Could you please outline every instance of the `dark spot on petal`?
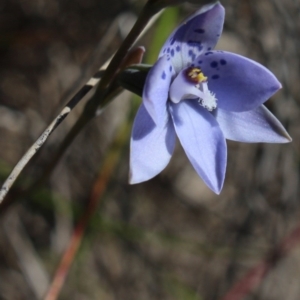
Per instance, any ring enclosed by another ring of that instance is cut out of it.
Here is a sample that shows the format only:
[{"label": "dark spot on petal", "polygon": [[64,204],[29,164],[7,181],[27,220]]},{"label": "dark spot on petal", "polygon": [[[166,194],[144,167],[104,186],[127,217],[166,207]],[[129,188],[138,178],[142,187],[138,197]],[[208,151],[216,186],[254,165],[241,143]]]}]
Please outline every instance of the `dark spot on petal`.
[{"label": "dark spot on petal", "polygon": [[208,55],[215,54],[212,52],[206,52],[205,54],[206,56]]},{"label": "dark spot on petal", "polygon": [[171,45],[173,45],[175,41],[175,37],[172,37],[171,41]]},{"label": "dark spot on petal", "polygon": [[161,76],[161,77],[163,80],[166,79],[166,74],[164,70]]},{"label": "dark spot on petal", "polygon": [[190,40],[187,42],[190,46],[198,48],[198,49],[200,52],[203,48],[203,46],[202,46],[200,41],[192,40]]},{"label": "dark spot on petal", "polygon": [[170,73],[172,70],[172,66],[170,66],[169,69]]},{"label": "dark spot on petal", "polygon": [[163,51],[164,54],[166,51],[166,47]]},{"label": "dark spot on petal", "polygon": [[206,49],[210,51],[212,48],[210,47]]},{"label": "dark spot on petal", "polygon": [[193,62],[194,59],[195,61],[196,55],[193,51],[194,50],[189,50],[188,54],[191,58]]},{"label": "dark spot on petal", "polygon": [[220,62],[221,65],[226,65],[227,63],[227,61],[223,59],[221,59]]},{"label": "dark spot on petal", "polygon": [[171,56],[173,57],[175,53],[174,54],[174,49],[171,49]]},{"label": "dark spot on petal", "polygon": [[170,53],[170,48],[168,46],[167,51],[167,53]]},{"label": "dark spot on petal", "polygon": [[176,49],[177,52],[181,51],[180,50],[180,46],[177,46]]},{"label": "dark spot on petal", "polygon": [[195,29],[194,32],[201,34],[205,33],[205,30],[200,28],[199,29]]},{"label": "dark spot on petal", "polygon": [[220,76],[216,74],[212,76],[212,79],[219,79]]},{"label": "dark spot on petal", "polygon": [[212,68],[216,68],[218,65],[219,64],[215,61],[212,61],[210,65]]},{"label": "dark spot on petal", "polygon": [[202,64],[202,60],[200,60],[199,59],[198,64]]},{"label": "dark spot on petal", "polygon": [[199,42],[194,40],[188,40],[187,43],[191,45],[198,45]]}]

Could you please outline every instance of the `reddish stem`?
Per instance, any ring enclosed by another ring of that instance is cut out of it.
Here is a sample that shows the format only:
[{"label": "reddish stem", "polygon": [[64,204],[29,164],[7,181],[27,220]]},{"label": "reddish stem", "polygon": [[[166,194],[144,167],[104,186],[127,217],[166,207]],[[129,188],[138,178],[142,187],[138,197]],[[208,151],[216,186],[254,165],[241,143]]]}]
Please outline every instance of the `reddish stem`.
[{"label": "reddish stem", "polygon": [[[62,258],[51,285],[44,299],[47,300],[56,300],[60,292],[65,281],[70,268],[76,254],[83,238],[85,230],[89,222],[99,203],[99,200],[104,191],[111,174],[110,172],[105,172],[100,174],[93,188],[88,207],[78,223],[75,228],[68,246]],[[113,167],[109,170],[109,171],[113,171]]]},{"label": "reddish stem", "polygon": [[278,246],[263,260],[247,272],[247,274],[232,287],[221,300],[241,300],[249,294],[253,290],[262,283],[263,280],[267,275],[272,268],[280,259],[289,254],[290,251],[294,249],[294,247],[298,245],[300,241],[300,225],[297,226]]},{"label": "reddish stem", "polygon": [[89,203],[84,213],[76,226],[71,238],[70,242],[62,258],[51,285],[44,299],[47,300],[56,300],[61,290],[76,254],[83,238],[84,233],[91,218],[96,210],[103,195],[106,190],[107,185],[119,160],[119,157],[122,150],[122,147],[128,138],[129,129],[130,125],[126,119],[126,123],[122,124],[118,133],[111,146],[111,149],[105,159],[101,170],[93,186],[89,199]]}]

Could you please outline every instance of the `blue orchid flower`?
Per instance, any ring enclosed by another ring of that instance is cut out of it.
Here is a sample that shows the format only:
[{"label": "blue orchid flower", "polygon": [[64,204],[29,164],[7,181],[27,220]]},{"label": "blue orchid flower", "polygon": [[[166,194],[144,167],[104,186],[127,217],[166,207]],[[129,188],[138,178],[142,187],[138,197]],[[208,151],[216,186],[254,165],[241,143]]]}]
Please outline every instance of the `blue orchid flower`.
[{"label": "blue orchid flower", "polygon": [[225,139],[243,142],[285,143],[292,141],[289,135],[275,116],[262,104],[281,88],[281,84],[271,72],[263,66],[245,57],[224,51],[212,50],[216,44],[222,32],[225,12],[223,6],[218,2],[212,5],[206,5],[187,20],[173,32],[162,48],[158,60],[151,69],[147,77],[143,92],[143,101],[138,111],[133,125],[130,154],[130,183],[135,184],[151,179],[163,170],[169,162],[174,150],[177,135],[182,146],[189,160],[198,174],[212,191],[219,194],[223,186],[225,175],[227,159],[227,148]]}]

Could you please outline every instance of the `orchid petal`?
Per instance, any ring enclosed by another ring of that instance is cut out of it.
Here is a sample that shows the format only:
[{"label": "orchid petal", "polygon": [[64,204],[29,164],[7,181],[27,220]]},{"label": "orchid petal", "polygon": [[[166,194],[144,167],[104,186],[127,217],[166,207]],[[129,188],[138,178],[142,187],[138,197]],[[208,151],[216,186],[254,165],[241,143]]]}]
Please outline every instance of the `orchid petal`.
[{"label": "orchid petal", "polygon": [[182,69],[190,65],[198,55],[214,48],[221,34],[223,27],[225,12],[223,6],[219,3],[206,5],[201,9],[199,10],[174,31],[164,45],[158,57],[160,57],[166,54],[170,56],[171,60],[177,74]]},{"label": "orchid petal", "polygon": [[282,143],[286,143],[291,141],[292,139],[277,118],[263,105],[253,110],[245,112],[231,112],[220,109],[218,109],[215,116],[221,128],[226,139],[243,142],[251,142]]},{"label": "orchid petal", "polygon": [[171,157],[174,150],[176,136],[172,122],[170,118],[165,126],[156,126],[145,108],[143,104],[142,104],[139,109],[134,122],[131,139],[130,152],[130,178],[129,180],[131,184],[139,183],[151,179],[163,170],[167,165]]},{"label": "orchid petal", "polygon": [[177,135],[191,163],[200,177],[201,177],[211,190],[218,194],[219,194],[222,188],[224,180],[226,167],[227,151],[226,142],[221,130],[213,115],[211,114],[194,100],[186,100],[175,104],[171,103],[170,108],[173,121]]},{"label": "orchid petal", "polygon": [[198,57],[195,62],[195,65],[200,68],[208,79],[208,84],[209,90],[213,92],[218,100],[218,107],[225,110],[238,112],[247,111],[254,109],[262,104],[272,96],[277,90],[281,88],[281,85],[273,73],[263,66],[256,62],[242,56],[227,52],[217,51],[210,51]]},{"label": "orchid petal", "polygon": [[166,103],[168,99],[169,88],[174,70],[171,64],[170,60],[168,60],[167,56],[162,56],[153,66],[149,72],[147,76],[143,92],[143,103],[146,109],[153,120],[155,124],[159,125],[164,126],[167,119],[168,114],[166,108]]}]

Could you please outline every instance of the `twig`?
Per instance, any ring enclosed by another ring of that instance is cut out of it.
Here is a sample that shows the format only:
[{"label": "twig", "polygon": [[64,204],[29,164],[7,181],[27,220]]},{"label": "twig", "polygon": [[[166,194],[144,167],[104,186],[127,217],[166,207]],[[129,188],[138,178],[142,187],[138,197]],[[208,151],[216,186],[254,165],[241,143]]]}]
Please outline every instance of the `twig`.
[{"label": "twig", "polygon": [[68,115],[72,110],[95,85],[100,81],[100,77],[103,72],[104,71],[100,69],[74,96],[62,110],[59,114],[46,129],[37,140],[27,151],[14,168],[4,183],[0,191],[0,205],[9,190],[21,172],[31,159],[37,152],[45,142],[51,134],[57,127]]},{"label": "twig", "polygon": [[[50,175],[65,151],[84,126],[93,119],[94,115],[94,111],[90,112],[92,113],[86,112],[88,113],[82,113],[81,115],[72,128],[63,141],[60,145],[58,150],[46,168],[46,169],[36,182],[35,182],[28,188],[31,190],[40,187]],[[141,61],[145,51],[144,47],[137,47],[128,53],[125,61],[121,67],[125,68],[130,65],[139,64]],[[112,99],[116,97],[123,89],[119,87],[113,87],[110,93],[106,96],[105,103],[98,107],[98,111],[99,110],[103,109],[103,105],[107,104]],[[94,94],[91,101],[98,95]]]},{"label": "twig", "polygon": [[[120,69],[125,57],[127,57],[128,51],[132,46],[135,41],[139,38],[149,29],[159,16],[158,13],[149,23],[149,19],[156,13],[150,9],[148,12],[145,5],[143,12],[115,55],[112,60],[108,65],[107,72],[102,70],[104,66],[100,68],[98,72],[85,84],[69,102],[41,135],[33,145],[29,148],[25,154],[19,161],[3,184],[0,193],[0,205],[23,169],[46,141],[51,134],[68,115],[71,111],[82,99],[89,91],[99,83],[101,75],[107,74],[104,83],[97,89],[92,101],[89,101],[84,112],[85,116],[81,119],[90,119],[95,116],[95,112],[101,103],[102,107],[108,103],[108,95],[111,91],[108,87],[108,82],[112,83],[114,77]],[[86,121],[79,123],[81,127],[76,131],[76,135],[86,123]],[[68,147],[68,143],[64,149],[64,150]]]}]

